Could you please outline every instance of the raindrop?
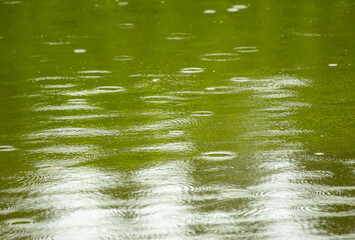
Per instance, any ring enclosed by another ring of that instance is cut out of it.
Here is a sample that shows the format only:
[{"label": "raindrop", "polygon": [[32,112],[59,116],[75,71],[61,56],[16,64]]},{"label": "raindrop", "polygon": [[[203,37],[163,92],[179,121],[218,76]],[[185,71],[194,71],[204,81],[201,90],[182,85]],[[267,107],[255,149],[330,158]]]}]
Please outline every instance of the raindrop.
[{"label": "raindrop", "polygon": [[102,86],[97,88],[94,90],[104,93],[109,93],[120,92],[125,91],[125,88],[118,86]]},{"label": "raindrop", "polygon": [[134,28],[135,27],[133,23],[121,23],[123,24],[119,24],[119,28],[122,29],[127,29]]},{"label": "raindrop", "polygon": [[129,61],[134,59],[133,56],[123,55],[121,56],[117,56],[112,60],[117,61]]},{"label": "raindrop", "polygon": [[232,152],[228,151],[214,151],[210,152],[206,152],[201,154],[201,158],[205,160],[216,161],[221,161],[230,160],[236,157],[236,154]]},{"label": "raindrop", "polygon": [[191,34],[189,33],[171,33],[171,35],[165,38],[168,40],[182,40],[189,39],[191,38]]},{"label": "raindrop", "polygon": [[181,69],[181,72],[184,73],[199,73],[204,71],[204,69],[202,68],[193,67],[191,68],[185,68]]},{"label": "raindrop", "polygon": [[204,54],[201,59],[201,60],[208,61],[230,61],[239,60],[238,55],[239,54],[233,53],[213,53],[209,54]]},{"label": "raindrop", "polygon": [[254,52],[258,52],[260,50],[256,49],[256,47],[254,46],[248,46],[244,47],[237,47],[233,49],[235,49],[239,52],[244,53]]}]

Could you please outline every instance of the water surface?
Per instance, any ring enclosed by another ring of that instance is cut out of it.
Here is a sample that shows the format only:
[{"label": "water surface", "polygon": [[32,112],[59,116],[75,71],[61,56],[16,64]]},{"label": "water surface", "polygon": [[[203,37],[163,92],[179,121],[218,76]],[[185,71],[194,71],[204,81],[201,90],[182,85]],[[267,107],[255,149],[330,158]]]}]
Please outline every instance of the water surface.
[{"label": "water surface", "polygon": [[233,1],[221,0],[197,1],[185,0],[157,1],[153,0],[119,1],[10,1],[0,0],[0,239],[355,239],[354,118],[354,2],[350,0],[338,1],[323,0],[299,1]]}]

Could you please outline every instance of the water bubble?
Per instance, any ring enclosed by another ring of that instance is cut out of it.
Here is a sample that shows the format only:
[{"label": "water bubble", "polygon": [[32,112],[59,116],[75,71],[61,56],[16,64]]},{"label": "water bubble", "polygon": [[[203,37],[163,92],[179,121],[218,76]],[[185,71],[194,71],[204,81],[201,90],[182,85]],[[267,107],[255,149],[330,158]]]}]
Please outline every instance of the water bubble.
[{"label": "water bubble", "polygon": [[118,2],[118,5],[123,6],[129,5],[128,4],[128,2]]},{"label": "water bubble", "polygon": [[86,53],[86,49],[74,49],[74,53]]},{"label": "water bubble", "polygon": [[328,64],[328,66],[333,67],[335,67],[339,65],[335,63],[330,63],[332,64]]},{"label": "water bubble", "polygon": [[204,13],[207,14],[212,14],[216,13],[216,10],[205,10]]},{"label": "water bubble", "polygon": [[179,72],[186,73],[199,73],[204,71],[204,69],[202,68],[193,67],[191,68],[185,68],[181,69],[181,71]]},{"label": "water bubble", "polygon": [[17,150],[15,147],[11,146],[2,145],[4,146],[0,146],[0,152],[2,151],[6,152],[4,151],[13,151]]},{"label": "water bubble", "polygon": [[209,54],[204,54],[201,59],[201,60],[208,61],[230,61],[239,60],[238,55],[239,54],[233,53],[213,53]]},{"label": "water bubble", "polygon": [[314,155],[319,156],[323,156],[325,154],[321,152],[316,152],[318,153],[314,153]]},{"label": "water bubble", "polygon": [[214,151],[210,152],[206,152],[201,154],[201,158],[205,160],[216,161],[221,161],[230,160],[236,157],[236,154],[232,152],[228,151]]},{"label": "water bubble", "polygon": [[208,116],[212,116],[214,113],[211,111],[196,111],[192,112],[191,116],[200,117]]}]

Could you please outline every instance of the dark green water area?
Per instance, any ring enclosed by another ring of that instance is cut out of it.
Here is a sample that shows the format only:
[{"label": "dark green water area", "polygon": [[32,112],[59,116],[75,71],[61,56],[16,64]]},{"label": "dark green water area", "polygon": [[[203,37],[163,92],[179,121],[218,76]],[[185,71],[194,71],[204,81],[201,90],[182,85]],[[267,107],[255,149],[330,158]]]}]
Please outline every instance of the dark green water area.
[{"label": "dark green water area", "polygon": [[48,0],[0,0],[0,239],[66,239],[70,240],[93,239],[170,239],[174,240],[267,239],[289,240],[322,239],[355,239],[355,148],[354,139],[355,101],[355,0],[347,0]]}]

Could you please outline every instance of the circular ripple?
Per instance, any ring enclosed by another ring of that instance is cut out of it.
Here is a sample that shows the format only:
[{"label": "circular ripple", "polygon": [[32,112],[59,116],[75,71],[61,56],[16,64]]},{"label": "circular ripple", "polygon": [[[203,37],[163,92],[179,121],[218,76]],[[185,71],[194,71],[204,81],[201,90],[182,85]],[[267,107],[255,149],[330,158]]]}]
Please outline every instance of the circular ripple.
[{"label": "circular ripple", "polygon": [[230,12],[236,12],[240,10],[236,8],[235,8],[228,8],[227,11]]},{"label": "circular ripple", "polygon": [[291,210],[295,212],[296,213],[304,214],[306,213],[315,214],[319,213],[319,209],[317,207],[313,206],[295,206],[291,207]]},{"label": "circular ripple", "polygon": [[199,73],[204,71],[204,70],[203,68],[199,68],[193,67],[191,68],[185,68],[181,69],[181,72],[184,73],[189,73],[187,74],[194,73]]},{"label": "circular ripple", "polygon": [[133,56],[123,55],[121,56],[117,56],[112,60],[119,61],[130,61],[134,59]]},{"label": "circular ripple", "polygon": [[112,73],[111,71],[103,70],[87,70],[83,71],[79,71],[76,73],[83,74],[105,74]]},{"label": "circular ripple", "polygon": [[74,51],[73,49],[74,53],[86,53],[86,49],[74,49]]},{"label": "circular ripple", "polygon": [[95,89],[95,90],[99,92],[105,93],[109,93],[120,92],[125,91],[125,88],[118,86],[102,86]]},{"label": "circular ripple", "polygon": [[135,27],[133,23],[121,23],[123,24],[119,24],[119,28],[122,29],[130,29]]},{"label": "circular ripple", "polygon": [[238,9],[245,9],[248,7],[245,5],[233,5],[233,8]]},{"label": "circular ripple", "polygon": [[5,146],[0,146],[0,151],[14,151],[17,149],[12,146],[9,146],[3,145]]},{"label": "circular ripple", "polygon": [[168,37],[165,38],[168,40],[184,40],[189,39],[191,38],[191,34],[189,33],[173,33]]},{"label": "circular ripple", "polygon": [[212,161],[221,161],[230,160],[236,157],[236,154],[232,152],[226,151],[213,151],[211,152],[206,152],[201,154],[202,159]]},{"label": "circular ripple", "polygon": [[216,10],[205,10],[204,13],[207,14],[212,14],[216,13]]},{"label": "circular ripple", "polygon": [[15,218],[13,219],[9,219],[4,221],[5,224],[12,225],[21,225],[34,224],[35,222],[36,221],[30,218]]},{"label": "circular ripple", "polygon": [[245,53],[254,52],[258,52],[259,50],[255,48],[257,47],[252,46],[248,47],[239,47],[233,48],[239,52]]},{"label": "circular ripple", "polygon": [[206,61],[232,61],[239,60],[238,55],[239,54],[233,53],[213,53],[209,54],[204,54],[201,59],[201,60]]}]

